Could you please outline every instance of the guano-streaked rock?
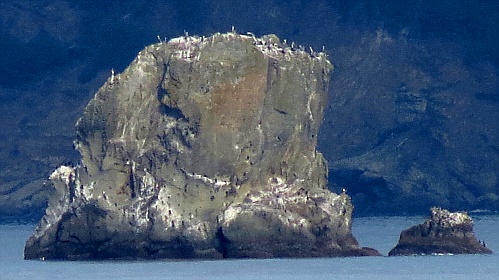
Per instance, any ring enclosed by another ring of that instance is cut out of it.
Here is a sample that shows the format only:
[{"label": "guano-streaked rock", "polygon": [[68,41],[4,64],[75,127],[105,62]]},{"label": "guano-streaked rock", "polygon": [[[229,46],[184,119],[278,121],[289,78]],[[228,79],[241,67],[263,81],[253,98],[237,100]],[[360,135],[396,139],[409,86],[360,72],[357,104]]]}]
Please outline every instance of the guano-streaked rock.
[{"label": "guano-streaked rock", "polygon": [[45,215],[25,247],[25,259],[195,258],[296,257],[352,256],[378,254],[375,250],[360,247],[351,233],[352,204],[346,194],[334,194],[326,188],[327,165],[322,155],[316,150],[317,134],[322,118],[332,66],[324,53],[309,52],[282,44],[274,34],[260,38],[232,33],[203,37],[184,36],[146,47],[122,74],[113,74],[89,103],[76,126],[78,135],[75,145],[81,156],[81,164],[75,167],[61,166],[50,177],[57,194],[51,198]]},{"label": "guano-streaked rock", "polygon": [[398,243],[389,253],[390,256],[404,255],[419,255],[442,254],[490,254],[493,252],[485,246],[485,242],[477,240],[473,232],[473,222],[471,217],[465,212],[450,212],[444,209],[434,207],[430,209],[431,217],[422,224],[414,226],[402,232]]}]

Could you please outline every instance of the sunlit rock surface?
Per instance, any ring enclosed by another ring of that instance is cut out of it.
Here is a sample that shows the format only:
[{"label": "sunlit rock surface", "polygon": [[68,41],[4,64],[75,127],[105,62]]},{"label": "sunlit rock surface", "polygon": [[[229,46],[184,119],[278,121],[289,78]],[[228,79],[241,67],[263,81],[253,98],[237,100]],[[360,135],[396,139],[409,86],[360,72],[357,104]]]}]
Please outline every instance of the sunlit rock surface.
[{"label": "sunlit rock surface", "polygon": [[75,145],[81,156],[81,165],[76,167],[61,166],[50,177],[57,194],[51,198],[46,214],[26,245],[25,259],[182,258],[304,257],[367,255],[378,254],[375,250],[360,247],[351,233],[352,204],[346,194],[336,195],[326,188],[327,165],[322,155],[316,149],[318,129],[321,123],[332,66],[323,52],[304,51],[303,47],[282,42],[273,34],[259,38],[252,36],[233,33],[216,34],[208,38],[185,36],[149,46],[143,50],[122,74],[113,73],[87,106],[83,116],[76,125],[78,137]]},{"label": "sunlit rock surface", "polygon": [[422,224],[414,226],[402,232],[398,244],[389,253],[390,256],[403,255],[418,255],[441,254],[489,254],[493,252],[486,247],[485,241],[478,241],[473,232],[473,222],[471,217],[465,212],[450,212],[444,209],[434,207],[430,209],[431,217]]}]

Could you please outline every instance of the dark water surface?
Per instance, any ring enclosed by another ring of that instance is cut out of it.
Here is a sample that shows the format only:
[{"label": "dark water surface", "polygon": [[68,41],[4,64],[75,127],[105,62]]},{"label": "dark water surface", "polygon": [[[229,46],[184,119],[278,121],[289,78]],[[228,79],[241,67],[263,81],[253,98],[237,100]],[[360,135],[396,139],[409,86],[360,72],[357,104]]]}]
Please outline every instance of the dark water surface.
[{"label": "dark water surface", "polygon": [[[23,261],[23,249],[25,241],[34,229],[34,225],[0,225],[0,280],[17,279],[177,279],[379,279],[499,279],[499,220],[499,216],[478,216],[474,217],[476,237],[484,241],[495,253],[491,255],[461,255],[397,257],[368,257],[317,259],[283,259],[249,260],[193,261],[81,262]],[[385,256],[396,243],[401,230],[424,221],[424,217],[371,217],[354,219],[353,231],[362,246],[375,247]]]}]

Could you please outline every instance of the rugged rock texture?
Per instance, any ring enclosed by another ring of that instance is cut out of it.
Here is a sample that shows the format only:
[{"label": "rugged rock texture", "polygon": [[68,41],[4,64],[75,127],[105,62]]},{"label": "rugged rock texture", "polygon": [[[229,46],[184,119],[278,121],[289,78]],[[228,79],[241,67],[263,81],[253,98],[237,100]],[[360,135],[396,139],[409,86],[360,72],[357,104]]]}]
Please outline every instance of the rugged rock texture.
[{"label": "rugged rock texture", "polygon": [[25,248],[25,259],[179,258],[304,257],[366,255],[378,254],[374,250],[360,247],[350,231],[352,208],[348,195],[331,193],[326,186],[327,166],[322,154],[316,151],[318,129],[322,121],[331,65],[324,53],[306,52],[293,44],[289,47],[272,34],[259,38],[233,33],[216,34],[208,38],[184,36],[150,46],[144,49],[123,73],[111,76],[86,107],[83,117],[78,121],[76,146],[82,157],[82,164],[74,168],[63,165],[52,174],[51,179],[57,193],[50,201],[46,214]]},{"label": "rugged rock texture", "polygon": [[389,253],[390,256],[405,255],[451,254],[489,254],[493,252],[486,247],[485,243],[477,240],[473,232],[473,222],[470,216],[463,212],[455,212],[453,213],[443,209],[435,207],[431,209],[431,217],[421,225],[417,225],[405,230],[401,233],[399,242]]}]

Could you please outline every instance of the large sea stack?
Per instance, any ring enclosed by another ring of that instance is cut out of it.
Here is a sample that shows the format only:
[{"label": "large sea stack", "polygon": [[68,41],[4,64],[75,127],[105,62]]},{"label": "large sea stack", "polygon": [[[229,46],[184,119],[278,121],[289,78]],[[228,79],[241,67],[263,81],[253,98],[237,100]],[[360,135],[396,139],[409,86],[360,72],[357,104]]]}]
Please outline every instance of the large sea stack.
[{"label": "large sea stack", "polygon": [[83,117],[76,123],[77,139],[74,144],[81,155],[81,164],[75,167],[61,166],[50,177],[56,191],[38,227],[26,243],[25,259],[34,259],[197,258],[291,257],[316,257],[378,254],[374,250],[360,247],[351,233],[352,204],[346,194],[337,195],[327,190],[327,166],[322,154],[316,150],[318,130],[322,120],[332,66],[323,52],[306,52],[300,47],[283,43],[274,35],[259,37],[232,33],[203,37],[184,36],[146,47],[122,74],[113,74],[86,107]]},{"label": "large sea stack", "polygon": [[489,254],[493,252],[487,247],[483,241],[479,241],[474,235],[472,218],[465,212],[452,212],[436,207],[430,209],[431,217],[422,224],[414,226],[402,232],[398,244],[389,252],[389,256],[406,255],[452,254]]}]

